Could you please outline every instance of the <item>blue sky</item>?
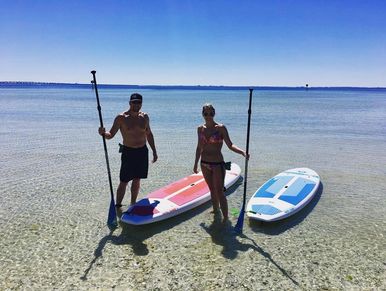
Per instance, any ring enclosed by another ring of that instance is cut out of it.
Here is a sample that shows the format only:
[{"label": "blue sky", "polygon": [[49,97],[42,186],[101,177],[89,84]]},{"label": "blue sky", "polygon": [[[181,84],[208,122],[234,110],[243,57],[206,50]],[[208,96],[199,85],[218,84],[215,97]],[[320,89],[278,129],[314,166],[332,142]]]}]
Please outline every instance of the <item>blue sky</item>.
[{"label": "blue sky", "polygon": [[386,86],[386,1],[380,0],[365,1],[327,0],[281,1],[235,0],[231,1],[205,0],[189,1],[185,0],[79,1],[0,0],[0,81],[27,81],[89,83],[91,77],[90,70],[96,69],[99,83],[121,84],[205,85],[303,86],[307,83],[311,86]]}]

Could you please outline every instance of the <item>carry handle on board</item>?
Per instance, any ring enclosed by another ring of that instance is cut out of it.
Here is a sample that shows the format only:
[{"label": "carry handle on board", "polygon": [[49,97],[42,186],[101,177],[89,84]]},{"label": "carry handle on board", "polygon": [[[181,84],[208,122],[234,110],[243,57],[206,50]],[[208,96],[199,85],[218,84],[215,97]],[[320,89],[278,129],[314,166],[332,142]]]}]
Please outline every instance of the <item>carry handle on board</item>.
[{"label": "carry handle on board", "polygon": [[[117,217],[114,198],[112,183],[111,179],[111,175],[109,162],[106,141],[104,134],[102,137],[103,141],[105,156],[107,167],[108,177],[109,181],[110,191],[111,198],[109,210],[107,222],[108,228],[113,229],[117,227]],[[100,123],[100,127],[104,127],[103,122],[100,103],[99,101],[99,97],[96,78],[96,71],[94,70],[90,72],[93,76],[93,80],[90,82],[92,83],[95,90],[96,97]]]}]

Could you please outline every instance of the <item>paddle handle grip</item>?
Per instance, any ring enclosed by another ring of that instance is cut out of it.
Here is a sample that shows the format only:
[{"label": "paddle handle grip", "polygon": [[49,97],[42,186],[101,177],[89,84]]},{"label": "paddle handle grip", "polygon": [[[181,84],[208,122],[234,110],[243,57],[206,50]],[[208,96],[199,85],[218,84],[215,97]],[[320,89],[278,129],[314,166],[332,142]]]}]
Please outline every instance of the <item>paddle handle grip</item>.
[{"label": "paddle handle grip", "polygon": [[96,95],[97,105],[97,109],[99,114],[100,126],[103,127],[103,121],[102,116],[100,103],[99,99],[99,95],[98,90],[96,78],[96,71],[94,70],[92,70],[91,73],[93,76],[93,80],[91,82],[94,86],[95,91]]}]

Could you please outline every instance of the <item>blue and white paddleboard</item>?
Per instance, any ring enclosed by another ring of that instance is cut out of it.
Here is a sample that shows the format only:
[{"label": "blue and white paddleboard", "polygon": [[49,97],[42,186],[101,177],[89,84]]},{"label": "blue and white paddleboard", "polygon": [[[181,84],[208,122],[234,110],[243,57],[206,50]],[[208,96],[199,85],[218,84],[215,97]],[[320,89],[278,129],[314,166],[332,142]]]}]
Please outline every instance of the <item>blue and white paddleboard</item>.
[{"label": "blue and white paddleboard", "polygon": [[254,194],[249,201],[246,208],[247,216],[253,219],[270,222],[286,218],[297,212],[310,202],[317,191],[320,183],[320,176],[314,171],[307,168],[295,168],[280,173],[263,184]]}]

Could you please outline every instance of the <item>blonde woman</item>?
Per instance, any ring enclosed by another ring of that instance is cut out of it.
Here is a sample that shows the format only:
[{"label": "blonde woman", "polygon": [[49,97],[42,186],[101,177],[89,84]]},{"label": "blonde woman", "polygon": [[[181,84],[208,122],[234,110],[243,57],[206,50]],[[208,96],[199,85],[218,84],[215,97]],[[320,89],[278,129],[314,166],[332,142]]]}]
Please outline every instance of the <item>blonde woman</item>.
[{"label": "blonde woman", "polygon": [[214,120],[215,113],[215,109],[212,104],[206,103],[202,109],[202,115],[205,121],[205,123],[197,128],[197,132],[198,140],[193,171],[198,174],[198,163],[201,158],[200,165],[204,178],[210,189],[213,208],[213,213],[217,214],[221,208],[224,223],[228,220],[228,204],[224,193],[225,163],[221,151],[223,143],[225,142],[229,149],[248,158],[246,152],[231,142],[226,126],[225,125],[218,123]]}]

